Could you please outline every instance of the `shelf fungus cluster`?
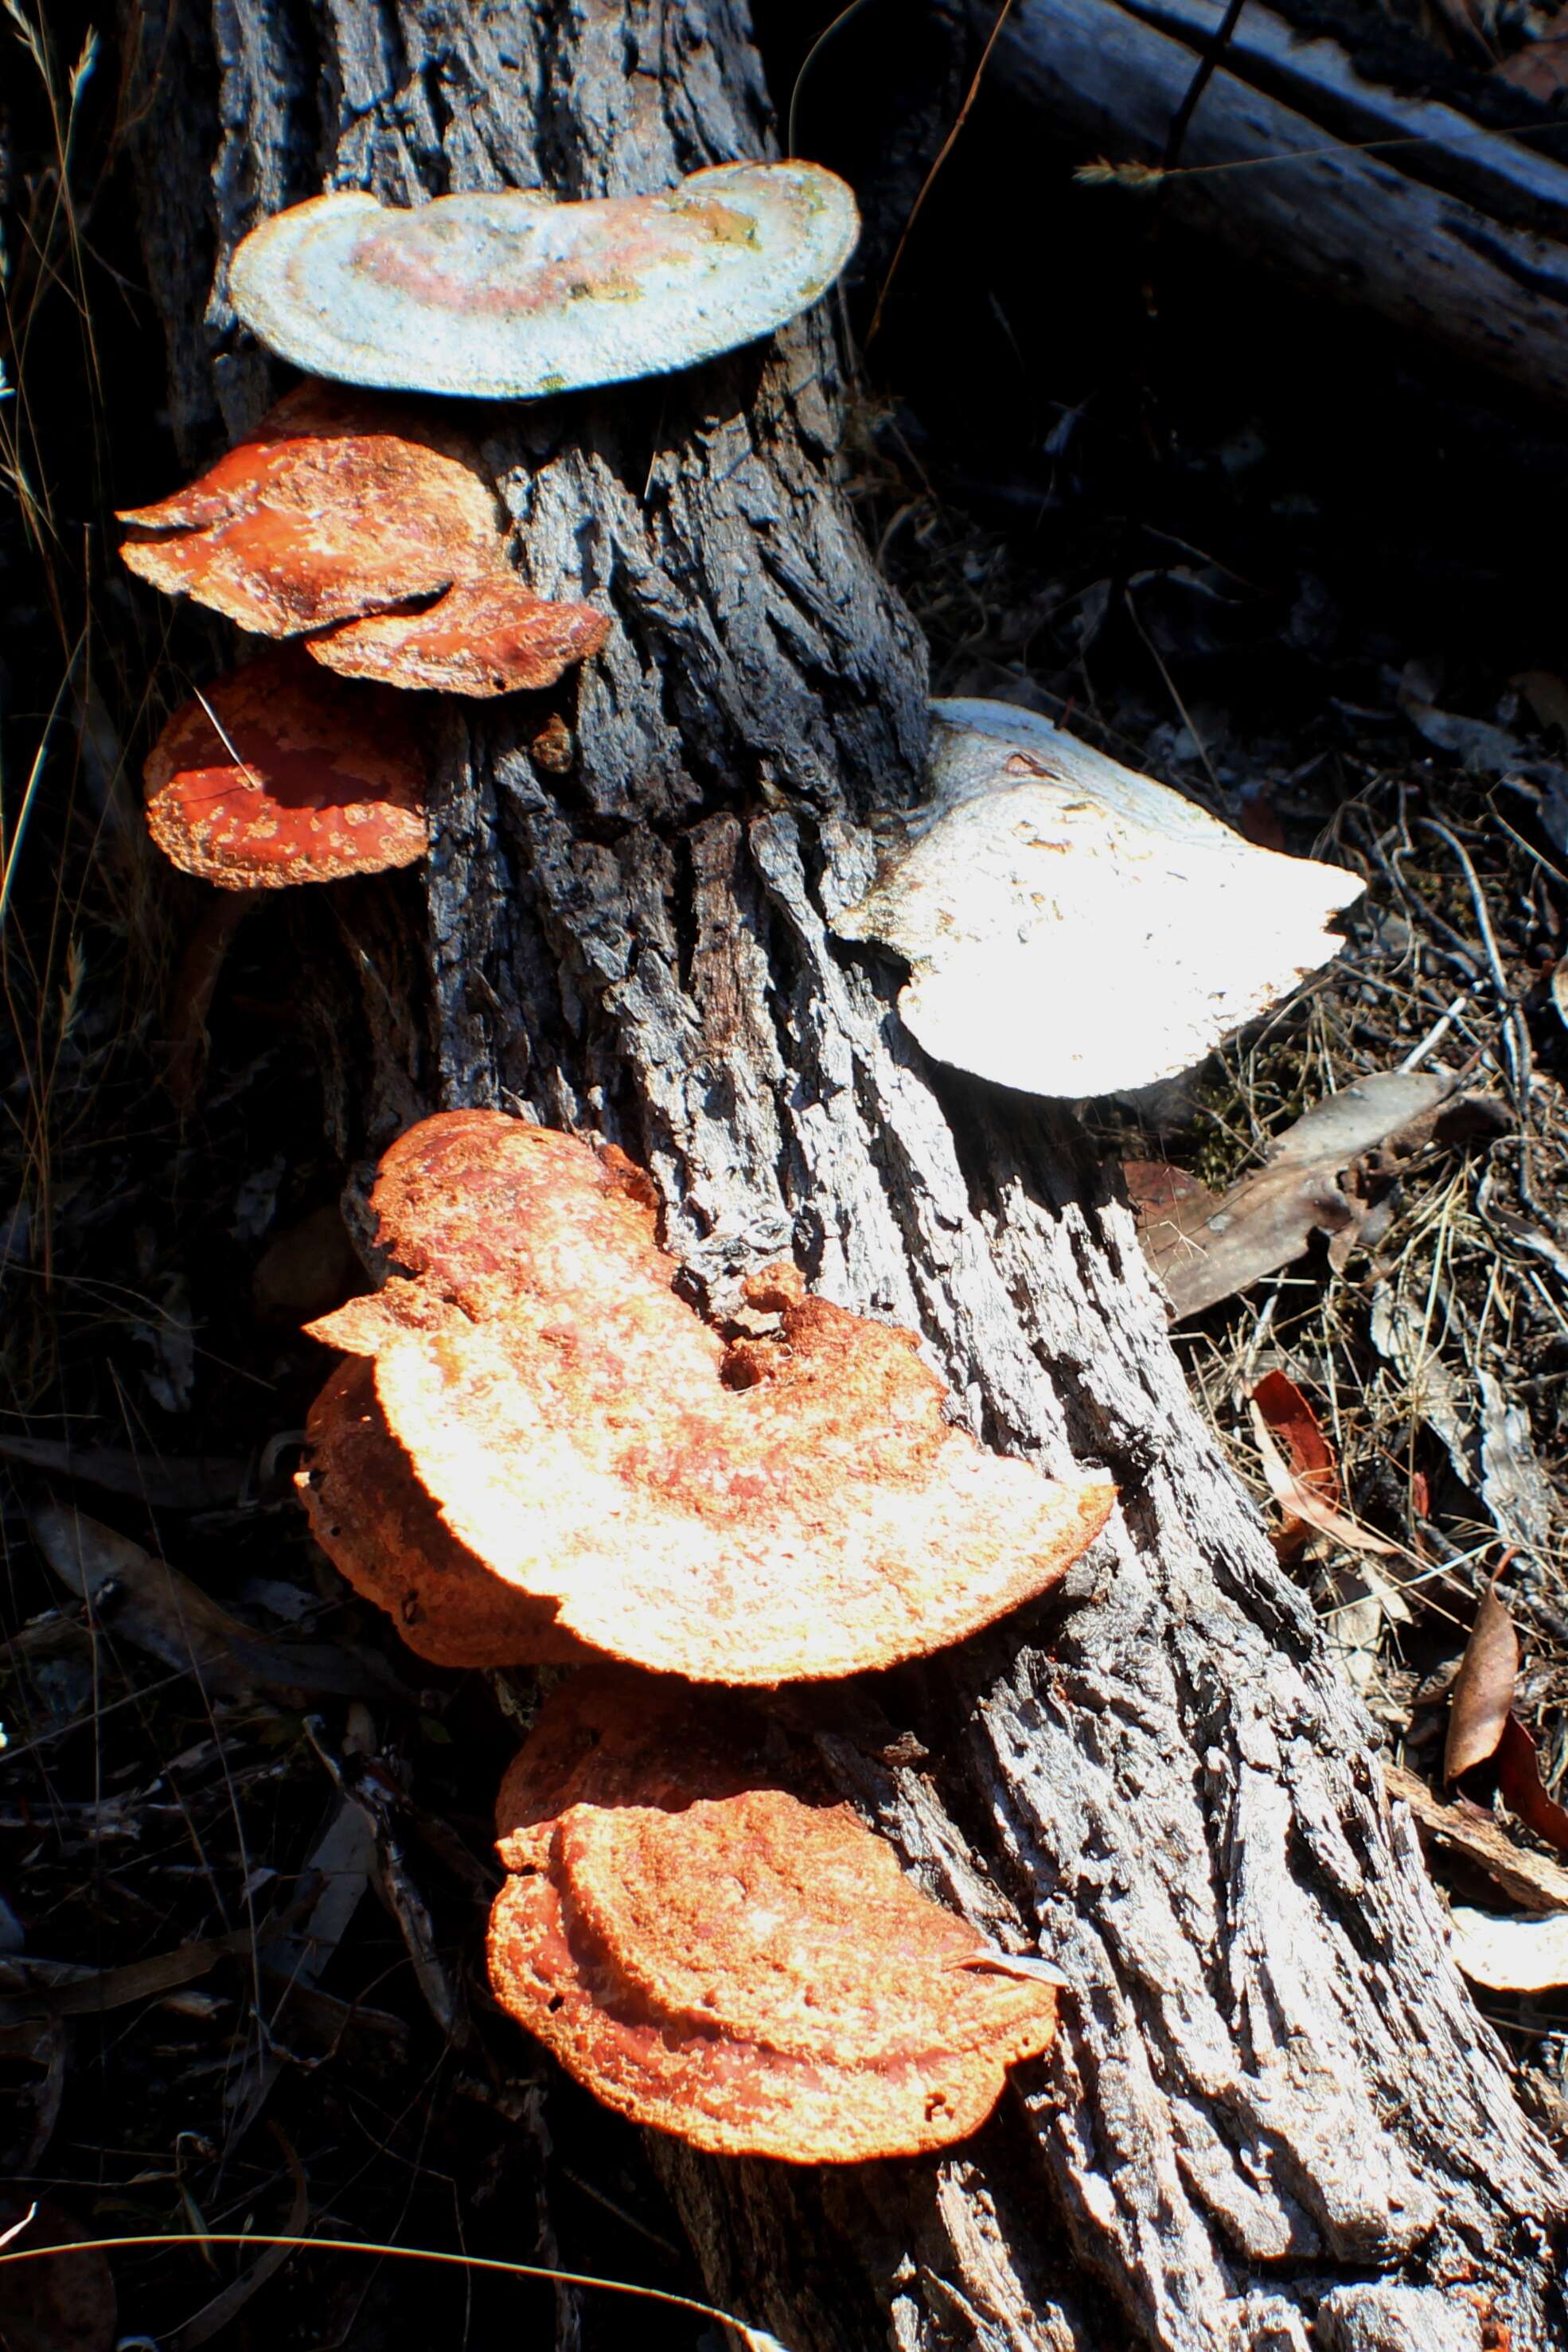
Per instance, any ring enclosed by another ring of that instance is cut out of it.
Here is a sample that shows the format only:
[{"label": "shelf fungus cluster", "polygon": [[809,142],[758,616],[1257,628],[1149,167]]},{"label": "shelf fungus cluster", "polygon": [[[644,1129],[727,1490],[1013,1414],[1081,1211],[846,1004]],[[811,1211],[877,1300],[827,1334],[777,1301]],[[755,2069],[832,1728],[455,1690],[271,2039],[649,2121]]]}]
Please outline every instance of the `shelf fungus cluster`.
[{"label": "shelf fungus cluster", "polygon": [[771,1717],[759,1701],[691,1685],[777,1686],[884,1667],[951,1644],[1050,1588],[1106,1524],[1116,1490],[1095,1472],[1050,1480],[1025,1462],[993,1455],[944,1418],[944,1393],[912,1336],[810,1296],[794,1267],[770,1267],[746,1285],[748,1332],[726,1339],[679,1297],[648,1179],[618,1151],[478,1109],[426,1119],[388,1150],[372,1197],[391,1278],[309,1328],[345,1355],[312,1411],[301,1490],[319,1542],[353,1586],[389,1612],[417,1652],[443,1664],[589,1663],[549,1708],[503,1793],[503,1852],[514,1874],[496,1911],[491,1965],[500,1997],[611,2105],[713,2148],[826,2159],[907,2152],[962,2137],[990,2109],[1011,2060],[1046,2046],[1052,2011],[1039,1985],[969,1974],[978,1939],[905,1883],[893,1853],[847,1814],[754,1769]]},{"label": "shelf fungus cluster", "polygon": [[[1093,1472],[1050,1479],[955,1428],[915,1338],[810,1295],[793,1265],[765,1267],[746,1285],[745,1329],[721,1333],[680,1297],[649,1180],[619,1152],[484,1110],[424,1120],[385,1154],[373,1197],[390,1278],[309,1328],[342,1355],[310,1413],[301,1494],[321,1548],[426,1659],[447,1664],[580,1666],[549,1701],[500,1794],[500,1849],[508,1876],[491,1918],[490,1977],[506,2007],[609,2105],[711,2150],[810,2162],[915,2154],[963,2137],[991,2112],[1011,2064],[1047,2048],[1056,2021],[1048,1970],[1007,1962],[906,1878],[894,1850],[829,1795],[767,1690],[889,1666],[957,1642],[1051,1588],[1106,1524],[1115,1488]],[[662,194],[563,205],[534,192],[455,196],[395,212],[357,193],[321,196],[262,225],[234,257],[230,290],[241,319],[312,376],[185,492],[126,515],[130,569],[282,646],[175,714],[147,766],[149,824],[178,863],[233,889],[409,863],[425,846],[424,773],[389,713],[389,686],[482,696],[550,685],[605,642],[604,614],[533,597],[509,563],[503,511],[475,446],[454,423],[386,392],[528,398],[684,367],[769,332],[826,289],[858,227],[849,191],[814,165],[708,169]]]},{"label": "shelf fungus cluster", "polygon": [[[505,511],[476,445],[449,406],[387,398],[388,391],[520,399],[679,369],[772,331],[826,291],[852,248],[859,224],[849,189],[817,165],[794,163],[715,166],[658,194],[563,204],[540,192],[469,193],[397,211],[360,192],[339,191],[287,209],[251,232],[233,257],[230,290],[239,314],[272,349],[311,373],[200,478],[165,500],[121,512],[127,568],[167,594],[190,597],[262,637],[301,640],[309,661],[339,677],[395,688],[482,698],[547,688],[605,646],[611,620],[587,603],[537,596],[510,562]],[[310,694],[298,676],[256,667],[176,712],[147,766],[150,829],[178,865],[233,889],[327,878],[408,863],[425,847],[424,796],[410,793],[405,721],[384,707],[374,720],[386,750],[376,761],[363,706]],[[285,699],[272,732],[261,699],[275,686]]]},{"label": "shelf fungus cluster", "polygon": [[993,1955],[974,1929],[926,1897],[904,1876],[893,1851],[847,1809],[799,1784],[751,1708],[654,1679],[591,1671],[553,1694],[502,1785],[498,1808],[499,1851],[509,1877],[491,1915],[490,1979],[503,2005],[609,2106],[714,2151],[820,2163],[919,2154],[972,2133],[995,2105],[1008,2065],[1043,2052],[1053,2039],[1056,1999],[1049,1984]]},{"label": "shelf fungus cluster", "polygon": [[204,603],[248,631],[273,637],[304,636],[308,654],[330,670],[393,686],[483,696],[545,687],[605,643],[609,619],[584,604],[551,602],[534,595],[509,564],[501,507],[474,445],[454,426],[380,397],[306,381],[278,404],[257,429],[194,484],[163,502],[120,515],[140,533],[121,549],[127,567],[158,589]]}]

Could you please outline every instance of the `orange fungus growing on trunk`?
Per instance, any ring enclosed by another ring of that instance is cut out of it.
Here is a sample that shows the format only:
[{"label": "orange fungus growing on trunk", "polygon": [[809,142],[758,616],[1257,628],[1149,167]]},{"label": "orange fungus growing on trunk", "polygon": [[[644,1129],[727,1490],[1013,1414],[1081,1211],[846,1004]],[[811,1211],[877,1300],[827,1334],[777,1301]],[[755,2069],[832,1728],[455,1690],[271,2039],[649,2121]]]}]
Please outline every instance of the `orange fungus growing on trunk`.
[{"label": "orange fungus growing on trunk", "polygon": [[1045,2051],[1054,2036],[1055,1996],[1047,1983],[995,1964],[977,1931],[929,1899],[905,1876],[893,1848],[776,1758],[782,1741],[751,1706],[650,1678],[595,1671],[553,1695],[502,1785],[498,1810],[500,1855],[510,1877],[492,1911],[489,1969],[498,1998],[588,2089],[625,2115],[720,2153],[835,2163],[920,2153],[967,2137],[995,2105],[1009,2064]]},{"label": "orange fungus growing on trunk", "polygon": [[536,597],[508,564],[503,511],[475,446],[455,428],[374,393],[349,392],[308,380],[274,406],[260,426],[193,485],[159,504],[121,515],[143,533],[121,550],[128,568],[169,594],[188,594],[251,631],[280,638],[313,631],[309,650],[330,669],[396,686],[484,696],[546,686],[604,645],[610,621],[584,604]]},{"label": "orange fungus growing on trunk", "polygon": [[387,727],[380,697],[325,677],[295,652],[269,653],[180,708],[167,724],[145,765],[146,816],[153,839],[176,866],[227,889],[245,889],[328,880],[407,866],[426,853],[425,769],[408,745],[406,730]]},{"label": "orange fungus growing on trunk", "polygon": [[373,1366],[364,1358],[344,1358],[313,1405],[307,1424],[311,1466],[297,1481],[315,1538],[353,1589],[390,1614],[411,1650],[435,1664],[461,1668],[493,1664],[498,1657],[557,1664],[592,1654],[558,1627],[554,1605],[504,1585],[448,1531],[385,1423],[375,1399]]},{"label": "orange fungus growing on trunk", "polygon": [[167,593],[188,593],[250,631],[282,637],[430,594],[495,568],[501,560],[500,508],[475,453],[462,437],[373,394],[346,394],[307,381],[275,405],[253,436],[236,446],[196,482],[160,504],[122,513],[121,520],[157,536],[130,541],[121,551],[129,569]]},{"label": "orange fungus growing on trunk", "polygon": [[308,640],[308,649],[317,661],[342,675],[396,686],[480,697],[551,686],[569,667],[601,649],[609,633],[609,619],[584,603],[554,603],[533,596],[515,574],[506,570],[452,588],[424,612],[374,614],[343,624]]},{"label": "orange fungus growing on trunk", "polygon": [[[991,1454],[944,1418],[944,1387],[921,1360],[915,1337],[809,1296],[794,1267],[773,1267],[746,1286],[749,1302],[777,1316],[775,1331],[728,1343],[676,1294],[677,1264],[657,1245],[652,1189],[624,1155],[485,1110],[426,1119],[391,1147],[374,1193],[382,1245],[400,1271],[376,1297],[358,1299],[310,1328],[326,1342],[374,1359],[375,1394],[387,1426],[452,1536],[509,1591],[553,1604],[561,1629],[604,1654],[701,1681],[764,1685],[846,1675],[931,1652],[971,1633],[1053,1585],[1105,1524],[1115,1491],[1102,1473],[1048,1479],[1028,1464]],[[530,1654],[498,1643],[496,1664]]]}]

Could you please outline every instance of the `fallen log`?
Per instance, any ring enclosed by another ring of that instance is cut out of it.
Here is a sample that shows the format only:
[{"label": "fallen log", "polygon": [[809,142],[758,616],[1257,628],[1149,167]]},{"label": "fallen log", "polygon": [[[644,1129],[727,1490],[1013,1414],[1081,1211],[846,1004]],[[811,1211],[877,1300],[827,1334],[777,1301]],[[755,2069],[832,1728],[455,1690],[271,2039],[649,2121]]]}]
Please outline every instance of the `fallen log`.
[{"label": "fallen log", "polygon": [[[1568,168],[1503,131],[1486,128],[1448,104],[1404,96],[1363,79],[1334,41],[1302,38],[1284,18],[1255,4],[1246,8],[1188,123],[1177,168],[1160,183],[1161,200],[1174,224],[1336,301],[1370,310],[1550,403],[1568,397]],[[999,38],[994,68],[1069,150],[1085,159],[1159,169],[1173,123],[1225,16],[1220,0],[1019,0]]]},{"label": "fallen log", "polygon": [[[1454,1973],[1407,1811],[1386,1801],[1370,1730],[1186,1391],[1132,1228],[1069,1118],[929,1066],[894,1014],[897,974],[834,939],[828,919],[866,894],[875,868],[871,818],[917,792],[926,737],[924,648],[860,543],[837,485],[838,376],[823,310],[769,346],[647,387],[491,412],[489,447],[539,591],[612,593],[618,622],[605,655],[561,695],[553,728],[528,697],[446,714],[432,860],[411,893],[340,897],[366,1008],[331,988],[324,920],[300,992],[326,1001],[330,1105],[347,1151],[380,1147],[420,1108],[500,1104],[626,1145],[654,1171],[692,1295],[724,1307],[745,1272],[795,1255],[836,1301],[921,1331],[977,1432],[1049,1467],[1089,1459],[1112,1469],[1123,1509],[1064,1608],[1026,1612],[894,1682],[852,1685],[825,1761],[931,1894],[1068,1977],[1062,2039],[963,2152],[929,2159],[821,2168],[710,2156],[649,2136],[713,2298],[799,2352],[1101,2352],[1134,2343],[1163,2352],[1481,2352],[1483,2338],[1543,2352],[1556,2325],[1551,2261],[1565,2196],[1555,2158],[1511,2097],[1500,2046]],[[278,388],[225,307],[224,259],[258,218],[333,181],[402,201],[503,179],[578,194],[665,186],[689,165],[756,153],[770,135],[744,6],[591,0],[572,9],[355,0],[287,16],[267,0],[125,1],[143,255],[169,339],[171,413],[193,456],[258,416]],[[516,2037],[494,2061],[531,2089],[538,2052]]]}]

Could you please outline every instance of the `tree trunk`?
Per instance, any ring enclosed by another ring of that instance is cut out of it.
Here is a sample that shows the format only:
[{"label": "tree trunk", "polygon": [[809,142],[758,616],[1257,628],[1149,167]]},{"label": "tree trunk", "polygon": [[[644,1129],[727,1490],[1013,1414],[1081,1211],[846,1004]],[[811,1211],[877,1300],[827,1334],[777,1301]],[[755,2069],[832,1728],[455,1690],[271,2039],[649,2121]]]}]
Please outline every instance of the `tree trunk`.
[{"label": "tree trunk", "polygon": [[[767,348],[645,386],[487,413],[488,441],[534,583],[613,608],[612,644],[563,699],[575,756],[566,775],[534,757],[545,699],[448,709],[437,839],[421,895],[426,1011],[342,1080],[342,1114],[362,1146],[417,1108],[498,1102],[621,1142],[657,1174],[670,1242],[703,1297],[722,1307],[745,1270],[787,1252],[831,1297],[921,1329],[976,1431],[1045,1465],[1102,1461],[1121,1482],[1121,1511],[1064,1598],[865,1693],[866,1737],[830,1743],[846,1786],[942,1895],[1016,1948],[1043,1949],[1070,1978],[1064,2036],[971,2145],[942,2160],[813,2171],[654,2147],[717,2299],[800,2352],[952,2347],[1468,2347],[1548,2342],[1562,2184],[1452,1967],[1407,1814],[1386,1801],[1371,1734],[1187,1395],[1131,1224],[1069,1118],[925,1064],[891,1010],[897,973],[830,940],[823,919],[869,876],[868,815],[916,791],[925,729],[923,654],[909,618],[877,578],[836,485],[837,380],[826,308]],[[147,266],[169,330],[173,410],[188,456],[254,418],[272,386],[223,308],[222,258],[256,219],[331,181],[412,203],[455,186],[543,184],[565,196],[657,186],[700,164],[766,152],[768,119],[741,0],[329,0],[310,12],[246,0],[144,0],[128,26]],[[393,929],[396,886],[374,901]]]}]

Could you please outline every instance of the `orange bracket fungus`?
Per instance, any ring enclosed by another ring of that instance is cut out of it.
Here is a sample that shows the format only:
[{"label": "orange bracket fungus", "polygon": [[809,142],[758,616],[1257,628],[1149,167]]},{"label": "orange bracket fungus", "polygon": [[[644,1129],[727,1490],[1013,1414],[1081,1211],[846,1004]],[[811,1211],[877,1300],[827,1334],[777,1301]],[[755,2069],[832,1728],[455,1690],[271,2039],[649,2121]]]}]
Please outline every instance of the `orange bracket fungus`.
[{"label": "orange bracket fungus", "polygon": [[[184,492],[119,519],[153,535],[127,541],[121,551],[131,571],[169,594],[187,593],[252,632],[282,638],[314,630],[307,650],[328,667],[399,686],[487,695],[546,686],[604,644],[610,622],[588,605],[537,598],[507,563],[502,509],[473,446],[460,434],[374,396],[306,382],[276,404],[258,428]],[[424,611],[405,609],[435,597]]]},{"label": "orange bracket fungus", "polygon": [[[383,1246],[399,1271],[383,1289],[308,1327],[319,1339],[374,1361],[375,1396],[388,1430],[451,1537],[508,1591],[552,1605],[554,1628],[608,1655],[702,1681],[765,1685],[843,1675],[931,1652],[971,1633],[1052,1586],[1105,1524],[1116,1490],[1102,1473],[1050,1480],[1025,1462],[994,1455],[945,1420],[943,1385],[921,1360],[915,1337],[807,1295],[794,1267],[773,1267],[745,1286],[752,1306],[777,1313],[777,1334],[727,1342],[676,1294],[677,1264],[658,1246],[650,1184],[620,1152],[476,1109],[424,1120],[389,1150],[373,1195]],[[493,1663],[528,1660],[527,1633],[498,1633]],[[468,1577],[451,1580],[446,1622],[479,1604]],[[357,1538],[322,1533],[324,1547],[353,1578]]]},{"label": "orange bracket fungus", "polygon": [[913,2155],[966,2137],[996,2105],[1009,2065],[1048,2048],[1057,2010],[1049,1984],[990,1965],[988,1948],[973,1927],[932,1903],[904,1875],[894,1850],[845,1806],[797,1794],[769,1759],[769,1726],[746,1706],[626,1674],[581,1674],[552,1696],[503,1783],[498,1805],[499,1852],[510,1876],[491,1913],[489,1972],[500,2002],[606,2105],[713,2152],[822,2163]]},{"label": "orange bracket fungus", "polygon": [[424,766],[384,724],[375,724],[375,697],[325,677],[291,650],[270,653],[180,708],[167,724],[145,764],[146,815],[152,836],[176,866],[227,890],[335,879],[407,866],[426,853]]},{"label": "orange bracket fungus", "polygon": [[549,686],[571,666],[599,651],[609,633],[609,618],[583,604],[548,602],[531,596],[510,571],[456,585],[423,612],[381,614],[345,623],[308,641],[311,656],[340,674],[396,685],[479,697]]},{"label": "orange bracket fungus", "polygon": [[437,592],[495,567],[500,548],[501,514],[493,490],[462,437],[433,426],[405,407],[307,382],[284,397],[257,428],[190,487],[156,505],[123,512],[119,520],[161,536],[128,541],[121,551],[129,569],[167,593],[189,593],[253,633],[285,637]]},{"label": "orange bracket fungus", "polygon": [[297,1480],[314,1536],[352,1586],[392,1616],[408,1646],[433,1664],[458,1668],[490,1665],[500,1659],[561,1664],[593,1654],[558,1627],[554,1604],[501,1583],[451,1535],[388,1429],[375,1400],[373,1365],[364,1359],[348,1357],[339,1365],[312,1407],[306,1424],[311,1467]]},{"label": "orange bracket fungus", "polygon": [[254,229],[234,254],[228,289],[237,313],[269,348],[316,375],[356,383],[478,397],[531,397],[679,369],[771,332],[827,290],[853,248],[859,228],[853,195],[842,180],[814,163],[796,161],[707,167],[664,193],[560,204],[541,191],[471,192],[437,198],[412,209],[385,208],[365,192],[336,191],[292,206]]}]

